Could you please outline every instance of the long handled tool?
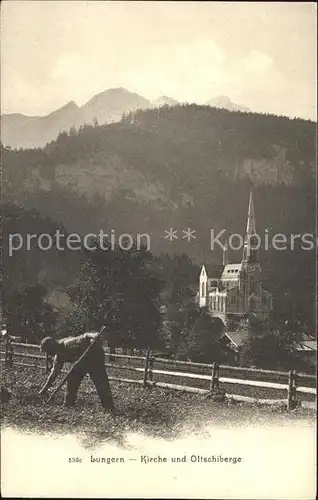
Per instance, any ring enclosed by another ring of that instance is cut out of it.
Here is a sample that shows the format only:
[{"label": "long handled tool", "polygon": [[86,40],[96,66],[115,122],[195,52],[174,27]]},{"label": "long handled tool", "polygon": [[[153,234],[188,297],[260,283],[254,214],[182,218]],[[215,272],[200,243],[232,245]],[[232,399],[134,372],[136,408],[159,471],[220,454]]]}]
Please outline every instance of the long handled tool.
[{"label": "long handled tool", "polygon": [[62,387],[69,377],[70,375],[75,369],[82,361],[84,359],[95,344],[100,338],[104,332],[106,328],[104,325],[98,335],[90,344],[80,357],[74,363],[68,371],[55,389],[49,397],[46,402],[49,403],[52,399]]}]

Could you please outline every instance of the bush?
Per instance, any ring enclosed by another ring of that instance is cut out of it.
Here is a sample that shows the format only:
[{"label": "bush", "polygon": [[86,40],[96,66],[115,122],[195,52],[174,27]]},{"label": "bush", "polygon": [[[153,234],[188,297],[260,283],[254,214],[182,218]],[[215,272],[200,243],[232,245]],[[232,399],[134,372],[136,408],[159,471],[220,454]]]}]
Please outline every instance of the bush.
[{"label": "bush", "polygon": [[178,354],[181,357],[185,357],[195,362],[210,363],[214,361],[219,361],[222,359],[223,353],[222,349],[219,343],[219,340],[224,327],[222,321],[218,318],[212,317],[205,312],[202,312],[194,322],[192,327],[187,336],[186,335],[180,348]]}]

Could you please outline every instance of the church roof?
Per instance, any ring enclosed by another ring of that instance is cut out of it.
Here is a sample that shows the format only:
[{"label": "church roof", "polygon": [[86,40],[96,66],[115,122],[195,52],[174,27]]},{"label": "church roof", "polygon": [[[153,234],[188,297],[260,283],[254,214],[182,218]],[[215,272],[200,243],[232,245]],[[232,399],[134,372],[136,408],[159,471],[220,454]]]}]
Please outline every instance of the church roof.
[{"label": "church roof", "polygon": [[230,282],[232,281],[227,282],[226,287],[227,290],[232,290],[239,287],[239,284],[235,282],[234,283],[234,279],[232,283]]},{"label": "church roof", "polygon": [[242,270],[242,263],[237,263],[239,264],[229,264],[225,266],[222,275],[222,280],[225,279],[227,280],[238,279],[240,271]]},{"label": "church roof", "polygon": [[238,348],[242,346],[243,344],[247,339],[249,335],[250,334],[246,331],[242,331],[238,332],[227,332],[222,336],[226,336],[231,342],[234,346],[234,347]]},{"label": "church roof", "polygon": [[213,279],[219,279],[221,278],[224,267],[222,264],[204,264],[204,266],[206,270],[208,278]]}]

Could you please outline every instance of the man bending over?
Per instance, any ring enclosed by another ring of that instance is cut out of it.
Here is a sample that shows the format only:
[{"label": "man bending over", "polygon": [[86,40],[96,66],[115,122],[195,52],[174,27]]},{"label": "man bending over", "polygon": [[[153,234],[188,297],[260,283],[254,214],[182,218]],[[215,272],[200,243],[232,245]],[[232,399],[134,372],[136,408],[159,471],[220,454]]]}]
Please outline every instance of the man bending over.
[{"label": "man bending over", "polygon": [[[71,406],[75,403],[79,386],[86,374],[90,375],[105,410],[113,410],[113,403],[111,391],[105,366],[105,354],[103,348],[101,339],[98,339],[83,359],[70,374],[67,380],[67,384],[65,398],[65,406]],[[44,338],[41,343],[41,352],[54,356],[52,369],[45,384],[38,394],[44,395],[52,385],[62,369],[65,362],[69,362],[73,363],[78,360],[83,353],[96,338],[100,334],[96,333],[86,333],[76,337],[69,337],[58,340],[48,337]]]}]

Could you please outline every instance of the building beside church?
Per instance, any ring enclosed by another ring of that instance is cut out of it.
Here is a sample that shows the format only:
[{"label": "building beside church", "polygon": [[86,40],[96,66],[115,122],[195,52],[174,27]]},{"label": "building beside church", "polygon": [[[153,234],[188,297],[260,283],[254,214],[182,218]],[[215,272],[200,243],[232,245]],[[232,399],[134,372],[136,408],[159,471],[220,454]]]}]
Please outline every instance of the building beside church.
[{"label": "building beside church", "polygon": [[203,265],[201,271],[199,279],[199,286],[198,303],[201,308],[206,308],[208,312],[215,317],[219,317],[223,322],[226,327],[230,321],[239,322],[247,318],[252,314],[261,318],[265,318],[272,312],[272,295],[262,287],[262,282],[261,265],[259,259],[259,254],[257,247],[255,215],[252,192],[250,193],[247,220],[246,233],[244,239],[243,253],[241,262],[234,264],[226,264],[226,250],[224,251],[222,267],[218,276],[213,275],[209,266]]}]

